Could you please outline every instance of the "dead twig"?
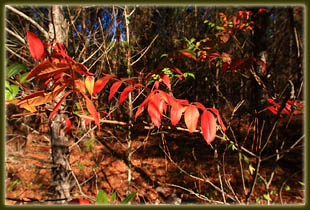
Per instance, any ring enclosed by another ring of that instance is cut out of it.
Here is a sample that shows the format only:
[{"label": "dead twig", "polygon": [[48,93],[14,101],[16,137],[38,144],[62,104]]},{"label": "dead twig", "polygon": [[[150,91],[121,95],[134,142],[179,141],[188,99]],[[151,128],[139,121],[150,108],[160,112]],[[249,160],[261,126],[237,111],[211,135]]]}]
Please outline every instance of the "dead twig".
[{"label": "dead twig", "polygon": [[31,23],[35,26],[41,31],[47,41],[49,39],[49,35],[47,31],[39,24],[31,18],[22,12],[12,7],[13,6],[6,5],[5,7],[15,13],[22,17]]}]

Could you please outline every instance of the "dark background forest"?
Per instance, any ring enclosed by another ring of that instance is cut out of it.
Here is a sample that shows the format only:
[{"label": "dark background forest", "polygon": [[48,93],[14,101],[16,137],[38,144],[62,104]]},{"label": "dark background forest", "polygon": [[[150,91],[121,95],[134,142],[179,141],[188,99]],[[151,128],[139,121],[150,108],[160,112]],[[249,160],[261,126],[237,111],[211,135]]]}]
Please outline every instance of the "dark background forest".
[{"label": "dark background forest", "polygon": [[[33,79],[23,83],[22,78],[41,61],[32,58],[27,44],[26,31],[34,32],[44,43],[56,41],[63,43],[67,52],[75,61],[84,64],[97,80],[105,74],[113,74],[120,78],[128,77],[151,88],[157,74],[167,73],[171,81],[171,91],[159,86],[175,98],[201,103],[206,107],[217,108],[227,129],[224,135],[219,128],[216,138],[209,146],[199,132],[187,133],[184,121],[180,121],[176,128],[167,129],[169,122],[169,115],[163,117],[160,128],[143,129],[152,122],[146,112],[135,121],[131,121],[130,105],[135,113],[143,100],[139,96],[147,93],[132,93],[133,102],[119,105],[117,99],[124,88],[119,89],[114,100],[108,101],[110,83],[99,93],[95,103],[98,110],[108,112],[111,119],[117,122],[132,122],[134,127],[128,128],[120,123],[102,123],[100,130],[92,124],[83,125],[85,120],[70,114],[71,128],[67,135],[70,154],[70,196],[66,201],[83,198],[95,204],[100,189],[110,197],[116,191],[115,203],[120,203],[129,193],[136,192],[131,204],[157,204],[161,203],[190,204],[304,204],[304,112],[303,107],[304,95],[304,8],[299,6],[240,7],[198,6],[53,6],[39,7],[38,6],[6,6],[5,14],[6,50],[6,158],[5,166],[6,198],[7,204],[50,204],[60,202],[61,196],[54,196],[57,189],[51,163],[50,125],[47,119],[50,112],[43,104],[37,113],[26,115],[27,111],[17,106],[14,101],[22,98],[29,94],[24,90],[37,91],[41,85]],[[250,14],[244,21],[248,29],[229,28],[238,14]],[[181,81],[176,73],[168,69],[178,69],[185,75]],[[18,64],[21,70],[14,74],[8,74]],[[62,109],[69,111],[69,99]],[[153,75],[151,80],[145,80],[149,73]],[[58,35],[56,27],[60,27],[62,35]]]}]

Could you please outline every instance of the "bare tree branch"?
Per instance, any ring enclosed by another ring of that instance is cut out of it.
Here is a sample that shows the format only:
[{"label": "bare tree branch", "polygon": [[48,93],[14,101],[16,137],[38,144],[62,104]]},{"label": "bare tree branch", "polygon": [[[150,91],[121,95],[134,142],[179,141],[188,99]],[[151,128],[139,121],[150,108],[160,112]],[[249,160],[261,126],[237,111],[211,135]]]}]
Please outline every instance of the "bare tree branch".
[{"label": "bare tree branch", "polygon": [[46,40],[50,39],[49,38],[49,35],[47,31],[35,21],[31,18],[22,12],[12,7],[13,6],[6,5],[6,9],[7,8],[13,12],[19,15],[30,22],[31,23],[39,29],[43,34]]}]

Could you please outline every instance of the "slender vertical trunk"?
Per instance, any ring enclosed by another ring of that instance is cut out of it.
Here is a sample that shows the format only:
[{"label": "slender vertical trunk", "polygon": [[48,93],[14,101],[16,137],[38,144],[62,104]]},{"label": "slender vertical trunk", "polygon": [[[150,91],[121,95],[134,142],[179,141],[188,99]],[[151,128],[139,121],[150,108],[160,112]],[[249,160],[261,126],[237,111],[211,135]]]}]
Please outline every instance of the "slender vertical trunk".
[{"label": "slender vertical trunk", "polygon": [[[57,198],[62,199],[69,199],[71,186],[70,182],[71,174],[69,168],[69,159],[68,140],[64,132],[63,125],[65,117],[64,114],[58,113],[60,114],[56,114],[50,122],[51,143],[52,151],[52,158],[53,166],[52,170],[53,182],[52,186],[54,186],[56,192]],[[62,6],[54,5],[51,9],[51,15],[53,26],[49,28],[52,30],[50,34],[54,35],[53,39],[57,42],[64,43],[66,38],[65,27],[66,23],[62,11]],[[63,94],[60,94],[55,100],[57,101],[61,98]],[[64,102],[62,105],[63,109],[65,106]],[[62,108],[59,109],[62,110]]]},{"label": "slender vertical trunk", "polygon": [[[132,154],[131,147],[132,143],[131,134],[131,128],[133,112],[132,97],[132,93],[129,93],[128,98],[128,110],[129,114],[128,129],[128,146],[127,150],[128,154],[127,160],[128,158],[128,194],[130,194],[131,190],[131,181],[132,177],[131,170],[131,158]],[[128,8],[129,7],[125,6],[124,11],[125,20],[126,28],[126,39],[128,47],[127,50],[127,73],[128,77],[131,77],[131,57],[130,38],[129,19],[129,13]]]}]

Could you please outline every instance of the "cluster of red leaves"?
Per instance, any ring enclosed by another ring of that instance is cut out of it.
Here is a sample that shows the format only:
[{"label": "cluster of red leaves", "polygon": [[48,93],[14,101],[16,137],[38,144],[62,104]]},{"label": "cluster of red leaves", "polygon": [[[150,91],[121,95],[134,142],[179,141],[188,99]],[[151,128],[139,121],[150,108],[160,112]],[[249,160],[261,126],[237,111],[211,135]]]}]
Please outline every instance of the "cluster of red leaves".
[{"label": "cluster of red leaves", "polygon": [[[156,81],[154,84],[155,89],[153,89],[143,102],[139,106],[137,111],[135,115],[135,120],[146,108],[154,125],[159,128],[161,124],[161,119],[163,115],[167,113],[167,107],[170,106],[170,120],[172,125],[176,126],[181,119],[181,118],[184,113],[184,120],[189,132],[191,133],[195,131],[198,125],[199,118],[200,116],[199,109],[201,109],[203,113],[202,113],[200,121],[201,129],[204,138],[209,145],[215,138],[216,134],[216,117],[224,133],[226,131],[226,127],[224,125],[217,109],[213,108],[205,108],[202,104],[198,102],[194,102],[190,103],[186,100],[180,99],[176,99],[165,92],[159,89],[159,81]],[[169,77],[163,76],[161,81],[170,89],[170,81]]]},{"label": "cluster of red leaves", "polygon": [[[266,63],[260,59],[252,57],[244,58],[233,58],[231,54],[218,50],[219,46],[219,42],[225,44],[229,39],[229,37],[233,34],[235,35],[237,32],[242,31],[252,30],[253,21],[251,21],[252,12],[248,11],[240,11],[235,15],[231,15],[228,17],[223,13],[219,13],[221,21],[221,24],[219,25],[220,31],[213,34],[208,34],[207,38],[201,40],[196,43],[196,49],[183,49],[178,51],[181,55],[186,56],[196,61],[207,61],[211,69],[211,63],[217,64],[221,64],[223,74],[226,73],[229,68],[234,73],[237,69],[246,72],[255,64],[262,65],[262,73],[265,74],[266,72]],[[260,8],[257,14],[268,11],[266,9]]]},{"label": "cluster of red leaves", "polygon": [[[146,86],[134,82],[134,80],[126,78],[117,79],[115,75],[110,75],[104,74],[104,76],[96,80],[92,73],[88,72],[87,68],[82,64],[75,61],[67,54],[63,45],[59,43],[43,44],[39,38],[34,33],[27,31],[27,36],[30,52],[33,58],[41,61],[41,63],[34,67],[30,72],[25,79],[34,77],[39,81],[44,81],[39,90],[23,98],[17,102],[17,105],[32,112],[36,111],[35,107],[53,101],[60,93],[64,92],[49,116],[49,121],[55,115],[66,98],[72,93],[76,95],[79,102],[81,104],[85,104],[89,114],[86,123],[93,120],[100,129],[100,122],[99,115],[92,101],[92,100],[106,85],[110,80],[114,81],[110,88],[108,99],[109,102],[124,83],[126,86],[121,93],[119,99],[120,104],[126,99],[130,92],[139,87],[146,89],[149,93],[145,100],[139,106],[135,116],[135,120],[146,108],[153,124],[159,128],[161,124],[162,115],[167,112],[167,107],[169,106],[171,124],[174,126],[179,122],[184,112],[184,120],[189,132],[194,132],[197,128],[200,115],[199,108],[202,112],[200,122],[202,132],[205,140],[209,144],[215,139],[217,120],[224,132],[226,129],[216,108],[206,108],[198,102],[190,103],[186,100],[176,99],[158,88],[161,81],[171,92],[171,82],[169,77],[162,73],[159,81],[155,81],[153,89],[149,90]],[[183,74],[178,68],[171,68],[171,70],[179,74],[179,79],[182,80]],[[179,53],[183,56],[194,58],[189,52],[180,50]],[[69,131],[71,123],[67,118],[65,122],[66,129],[66,133]],[[50,56],[45,47],[50,47],[52,51]],[[87,115],[82,105],[81,110],[84,115]],[[47,92],[47,85],[51,86]]]},{"label": "cluster of red leaves", "polygon": [[[296,101],[288,100],[285,105],[285,106],[282,111],[285,114],[290,116],[292,114],[297,114],[298,112],[295,106],[303,107],[305,105],[302,103],[300,103]],[[267,102],[273,105],[266,108],[274,114],[277,115],[281,106],[272,99],[270,98],[266,100],[269,101]],[[282,113],[280,113],[280,116],[282,116]]]},{"label": "cluster of red leaves", "polygon": [[[200,121],[202,133],[205,140],[209,144],[215,139],[216,131],[216,117],[224,133],[226,131],[226,127],[224,125],[217,109],[213,108],[206,108],[200,103],[196,102],[190,103],[186,100],[176,99],[164,91],[159,89],[159,85],[161,82],[171,91],[171,83],[170,78],[166,75],[162,73],[160,80],[155,81],[152,91],[147,88],[147,87],[132,80],[123,78],[119,80],[114,77],[115,82],[111,85],[108,100],[111,100],[122,84],[130,84],[124,88],[119,97],[119,105],[123,102],[132,91],[139,87],[145,88],[149,93],[143,102],[139,106],[135,114],[135,121],[146,108],[151,120],[156,127],[160,127],[163,114],[166,114],[169,106],[171,125],[176,126],[181,119],[181,118],[184,113],[184,120],[189,132],[194,132],[197,128],[200,115],[198,108],[202,110],[201,120]],[[94,85],[94,89],[93,93],[95,93],[102,89],[111,79],[111,75],[105,75],[105,76],[96,81]],[[178,69],[172,69],[180,74],[182,72]],[[181,79],[182,73],[180,77]]]},{"label": "cluster of red leaves", "polygon": [[[94,119],[96,124],[100,127],[99,116],[92,102],[80,86],[82,82],[82,76],[86,76],[85,85],[88,91],[92,88],[88,85],[92,83],[88,80],[93,76],[84,65],[73,60],[66,52],[64,46],[60,43],[43,44],[39,38],[34,33],[27,31],[27,36],[28,44],[32,57],[42,62],[33,68],[26,77],[24,81],[34,76],[38,82],[43,80],[43,84],[38,91],[34,92],[18,101],[17,100],[17,105],[30,111],[31,112],[35,112],[37,111],[35,107],[53,101],[60,93],[65,92],[57,103],[49,117],[50,120],[55,115],[68,95],[72,93],[76,94],[81,104],[82,102],[80,99],[82,95],[88,111]],[[52,51],[50,56],[45,47],[50,47]],[[68,129],[70,123],[66,120],[66,125]],[[67,88],[71,88],[68,91]]]},{"label": "cluster of red leaves", "polygon": [[249,30],[253,30],[252,26],[253,22],[254,21],[250,21],[250,17],[252,13],[253,12],[247,11],[239,11],[236,16],[232,15],[231,15],[227,17],[224,13],[219,13],[220,19],[222,21],[222,25],[225,29],[222,31],[223,33],[232,34],[236,33],[236,32],[241,30],[245,32],[245,31]]}]

